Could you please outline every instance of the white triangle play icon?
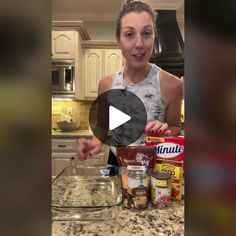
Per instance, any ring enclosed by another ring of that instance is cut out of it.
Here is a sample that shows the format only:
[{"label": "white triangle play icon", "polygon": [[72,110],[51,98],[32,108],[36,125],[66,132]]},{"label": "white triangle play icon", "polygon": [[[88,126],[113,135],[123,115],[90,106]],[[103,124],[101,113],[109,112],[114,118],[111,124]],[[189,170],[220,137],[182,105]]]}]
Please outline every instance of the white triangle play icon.
[{"label": "white triangle play icon", "polygon": [[109,106],[109,130],[112,130],[116,128],[130,120],[131,118],[130,116],[119,110],[112,106]]}]

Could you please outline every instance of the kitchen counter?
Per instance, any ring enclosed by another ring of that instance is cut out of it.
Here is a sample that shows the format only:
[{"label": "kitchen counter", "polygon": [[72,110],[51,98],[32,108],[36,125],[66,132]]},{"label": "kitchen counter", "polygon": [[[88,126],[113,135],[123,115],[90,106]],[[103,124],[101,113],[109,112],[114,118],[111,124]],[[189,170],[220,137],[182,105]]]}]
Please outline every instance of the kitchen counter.
[{"label": "kitchen counter", "polygon": [[52,138],[91,138],[93,134],[92,133],[91,131],[87,130],[78,130],[70,132],[63,132],[59,130],[52,130]]},{"label": "kitchen counter", "polygon": [[81,235],[98,235],[105,236],[114,235],[123,236],[135,235],[150,236],[152,235],[163,236],[167,235],[170,236],[174,235],[179,236],[184,235],[184,205],[183,201],[179,202],[172,202],[172,206],[169,208],[160,210],[149,207],[149,209],[137,212],[124,208],[120,212],[115,222],[94,222],[92,223],[76,221],[56,221],[52,222],[52,236]]}]

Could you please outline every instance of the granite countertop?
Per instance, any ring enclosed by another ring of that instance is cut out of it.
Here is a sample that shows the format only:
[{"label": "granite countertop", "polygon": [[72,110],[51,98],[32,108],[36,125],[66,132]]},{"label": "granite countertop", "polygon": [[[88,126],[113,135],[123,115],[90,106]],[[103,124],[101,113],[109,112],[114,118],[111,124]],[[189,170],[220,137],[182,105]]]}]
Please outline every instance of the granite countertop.
[{"label": "granite countertop", "polygon": [[63,132],[59,130],[53,130],[52,128],[52,137],[55,138],[83,138],[81,137],[87,138],[91,138],[93,134],[92,133],[91,131],[87,130],[78,130],[70,132]]},{"label": "granite countertop", "polygon": [[[162,236],[166,235],[171,236],[180,236],[184,235],[184,202],[183,200],[179,202],[173,201],[171,205],[168,209],[161,209],[163,210],[156,209],[149,205],[148,209],[140,211],[135,211],[125,208],[125,202],[117,217],[109,221],[90,222],[86,221],[52,221],[52,236],[83,235],[96,235],[107,236],[111,235],[130,236],[136,235],[149,236],[153,235]],[[67,196],[71,197],[71,195],[75,196],[78,200],[78,194],[74,193],[76,189],[80,192],[78,186],[74,185],[80,183],[80,181],[73,182],[71,179],[66,182],[55,185],[57,193],[52,201],[63,201],[63,199],[71,201]],[[90,200],[85,196],[87,192],[83,190],[83,196],[86,200]],[[90,198],[93,196],[89,194]]]},{"label": "granite countertop", "polygon": [[180,236],[184,235],[184,210],[183,201],[178,203],[176,202],[172,202],[172,206],[167,209],[158,210],[152,208],[138,212],[132,211],[125,208],[121,210],[115,222],[94,222],[88,223],[77,221],[54,221],[52,224],[52,236],[79,235],[96,235],[107,236],[111,235],[130,236],[136,235],[149,236],[153,235],[162,236],[168,235],[169,236]]}]

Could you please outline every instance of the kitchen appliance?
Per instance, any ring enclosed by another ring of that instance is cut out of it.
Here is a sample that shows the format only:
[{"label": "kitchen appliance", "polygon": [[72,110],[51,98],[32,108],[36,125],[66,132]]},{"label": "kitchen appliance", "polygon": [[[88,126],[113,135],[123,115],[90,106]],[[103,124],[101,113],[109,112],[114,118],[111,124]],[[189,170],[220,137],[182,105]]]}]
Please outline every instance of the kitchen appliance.
[{"label": "kitchen appliance", "polygon": [[52,63],[52,94],[55,95],[63,95],[69,97],[73,97],[75,94],[75,88],[74,65],[74,61],[72,60],[53,60]]},{"label": "kitchen appliance", "polygon": [[123,204],[121,182],[118,171],[118,167],[109,165],[101,166],[74,166],[72,165],[66,168],[52,181],[52,220],[57,221],[95,221],[104,221],[106,222],[113,219],[115,220]]}]

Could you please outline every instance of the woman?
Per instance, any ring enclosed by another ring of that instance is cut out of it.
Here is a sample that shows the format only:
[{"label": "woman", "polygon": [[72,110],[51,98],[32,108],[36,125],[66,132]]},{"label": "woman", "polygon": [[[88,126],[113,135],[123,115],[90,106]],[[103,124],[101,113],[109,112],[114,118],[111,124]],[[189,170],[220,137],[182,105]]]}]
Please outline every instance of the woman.
[{"label": "woman", "polygon": [[[145,106],[147,113],[148,121],[144,133],[167,135],[178,135],[180,131],[180,118],[181,104],[183,96],[183,85],[180,79],[172,75],[153,64],[148,62],[152,54],[155,41],[155,14],[149,5],[141,1],[133,1],[128,0],[122,7],[116,19],[116,37],[118,45],[125,59],[125,65],[112,76],[107,76],[100,81],[98,89],[98,96],[111,89],[125,89],[136,94],[141,99]],[[89,156],[96,154],[101,151],[102,143],[94,135],[91,141],[83,139],[79,140],[78,151],[80,159],[85,159]],[[113,148],[108,159],[108,164],[118,165],[115,154],[115,148]],[[141,138],[134,143],[138,145],[142,142]]]}]

